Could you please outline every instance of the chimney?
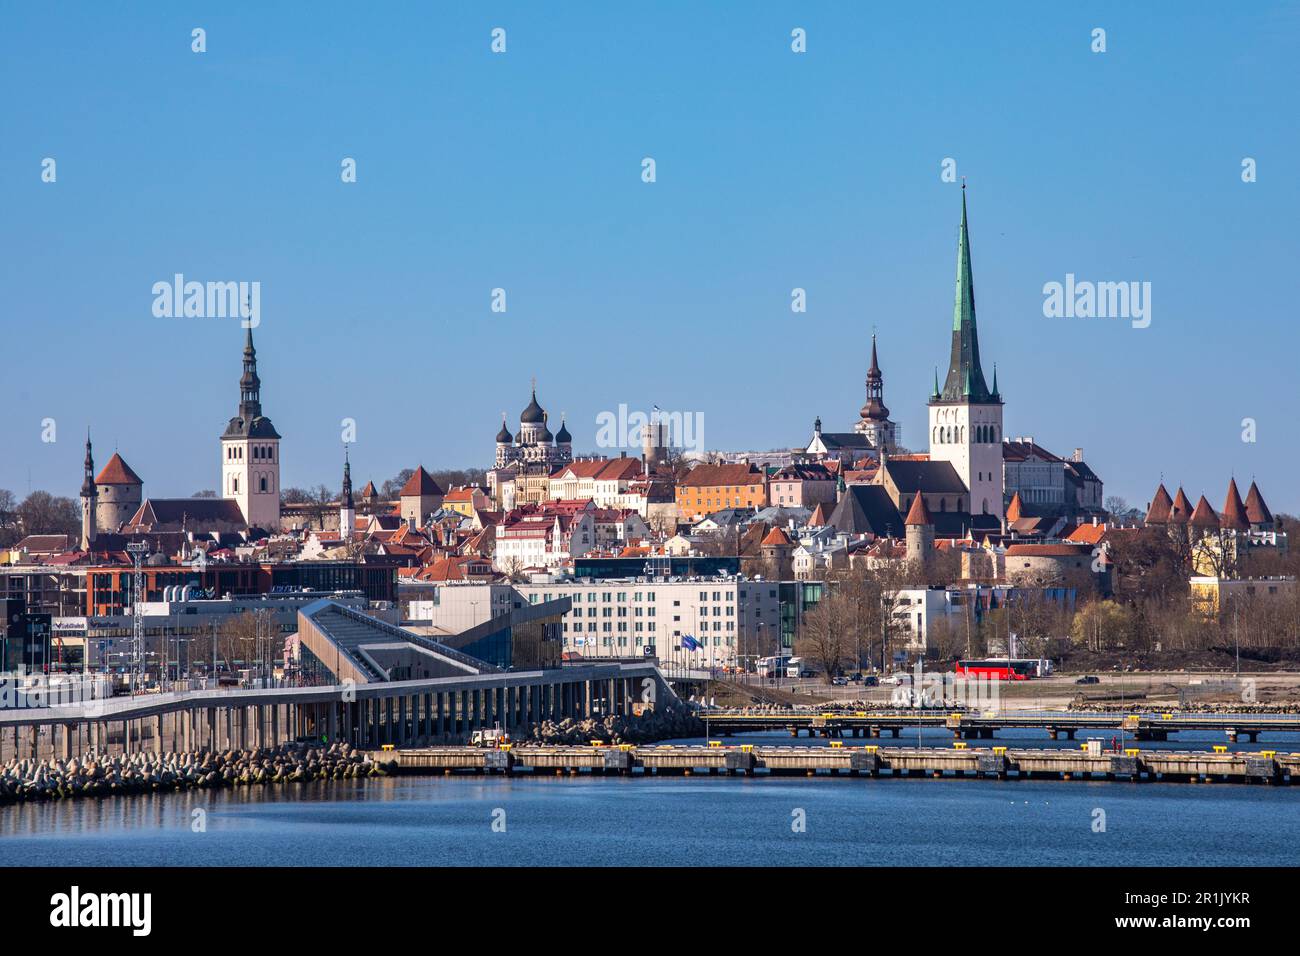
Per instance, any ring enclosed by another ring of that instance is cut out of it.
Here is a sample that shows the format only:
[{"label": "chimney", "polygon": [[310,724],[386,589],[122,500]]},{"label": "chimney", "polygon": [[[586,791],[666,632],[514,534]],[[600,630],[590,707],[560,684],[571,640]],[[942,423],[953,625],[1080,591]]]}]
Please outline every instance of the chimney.
[{"label": "chimney", "polygon": [[1083,462],[1083,449],[1079,447],[1075,447],[1074,452],[1073,461],[1078,462]]}]

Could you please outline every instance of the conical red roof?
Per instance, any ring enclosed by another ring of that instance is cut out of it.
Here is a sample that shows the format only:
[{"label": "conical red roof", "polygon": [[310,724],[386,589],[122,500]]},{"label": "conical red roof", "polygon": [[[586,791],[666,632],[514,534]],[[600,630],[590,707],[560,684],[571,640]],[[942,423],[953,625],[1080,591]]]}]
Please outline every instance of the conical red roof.
[{"label": "conical red roof", "polygon": [[813,512],[809,520],[809,525],[815,527],[825,526],[828,522],[828,518],[823,503],[819,502]]},{"label": "conical red roof", "polygon": [[142,480],[119,455],[116,451],[100,472],[96,479],[96,484],[143,484]]},{"label": "conical red roof", "polygon": [[1163,484],[1160,483],[1152,500],[1145,520],[1145,524],[1164,524],[1169,522],[1173,502]]},{"label": "conical red roof", "polygon": [[420,465],[400,491],[400,497],[427,496],[436,496],[443,495],[443,490],[425,469]]},{"label": "conical red roof", "polygon": [[373,481],[368,481],[365,487],[363,488],[361,493],[363,497],[372,497],[376,496],[376,490]]},{"label": "conical red roof", "polygon": [[1246,514],[1250,524],[1274,525],[1274,519],[1255,483],[1251,483],[1245,503]]},{"label": "conical red roof", "polygon": [[761,542],[761,546],[790,546],[792,542],[783,529],[778,526],[774,526]]},{"label": "conical red roof", "polygon": [[1175,524],[1187,524],[1191,516],[1193,510],[1190,502],[1180,486],[1175,496],[1168,518],[1169,522]]},{"label": "conical red roof", "polygon": [[1221,516],[1221,527],[1230,530],[1245,531],[1249,530],[1249,523],[1247,519],[1245,507],[1242,501],[1234,478],[1230,480],[1224,507]]},{"label": "conical red roof", "polygon": [[909,511],[905,519],[905,526],[923,526],[932,525],[933,521],[919,489],[915,495]]},{"label": "conical red roof", "polygon": [[1190,519],[1191,525],[1199,527],[1219,527],[1219,519],[1203,494],[1199,499]]},{"label": "conical red roof", "polygon": [[1006,519],[1009,521],[1015,521],[1023,518],[1023,503],[1018,492],[1016,492],[1008,505],[1006,512]]}]

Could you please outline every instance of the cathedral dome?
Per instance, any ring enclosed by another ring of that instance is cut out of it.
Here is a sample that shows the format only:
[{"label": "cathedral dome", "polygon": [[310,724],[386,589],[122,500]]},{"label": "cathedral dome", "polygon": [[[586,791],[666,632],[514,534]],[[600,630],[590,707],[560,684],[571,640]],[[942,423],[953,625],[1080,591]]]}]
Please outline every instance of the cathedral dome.
[{"label": "cathedral dome", "polygon": [[565,421],[562,417],[561,427],[555,438],[556,442],[562,444],[569,444],[572,440]]},{"label": "cathedral dome", "polygon": [[537,401],[534,388],[530,403],[521,414],[520,421],[523,424],[536,424],[543,423],[545,419],[545,412]]},{"label": "cathedral dome", "polygon": [[513,439],[511,433],[508,431],[503,414],[503,420],[502,425],[495,439],[498,444],[507,444],[511,443]]}]

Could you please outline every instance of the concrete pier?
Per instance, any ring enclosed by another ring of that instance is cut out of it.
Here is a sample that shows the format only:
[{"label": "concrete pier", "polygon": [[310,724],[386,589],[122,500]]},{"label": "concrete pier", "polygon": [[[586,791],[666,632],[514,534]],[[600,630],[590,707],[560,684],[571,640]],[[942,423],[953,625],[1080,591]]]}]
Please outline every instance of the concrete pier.
[{"label": "concrete pier", "polygon": [[397,773],[513,773],[517,772],[667,775],[687,775],[701,772],[832,777],[843,775],[880,777],[1028,779],[1191,782],[1208,781],[1273,784],[1300,783],[1300,754],[1127,750],[1122,754],[1050,749],[899,748],[826,746],[754,746],[726,747],[715,744],[708,746],[631,746],[551,747],[513,746],[500,748],[442,747],[377,752],[370,756],[381,763],[393,762]]}]

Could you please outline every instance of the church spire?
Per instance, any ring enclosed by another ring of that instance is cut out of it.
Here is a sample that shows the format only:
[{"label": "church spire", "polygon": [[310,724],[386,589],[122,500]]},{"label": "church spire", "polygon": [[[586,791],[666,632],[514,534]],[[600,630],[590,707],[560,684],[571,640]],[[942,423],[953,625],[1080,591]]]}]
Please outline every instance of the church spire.
[{"label": "church spire", "polygon": [[873,332],[872,340],[871,363],[866,380],[867,401],[860,411],[860,418],[864,421],[887,421],[889,414],[889,409],[883,404],[883,377],[878,363],[876,343],[876,336]]},{"label": "church spire", "polygon": [[85,447],[84,470],[84,477],[81,492],[81,498],[97,498],[90,432],[88,427]]},{"label": "church spire", "polygon": [[343,507],[351,511],[354,507],[353,492],[350,471],[350,464],[347,447],[345,444],[345,463],[343,473],[341,497]]},{"label": "church spire", "polygon": [[996,400],[996,396],[989,391],[980,364],[971,260],[965,187],[963,182],[962,193],[962,212],[959,237],[950,365],[940,397],[942,401],[984,403]]},{"label": "church spire", "polygon": [[261,416],[260,393],[260,380],[257,373],[256,360],[256,353],[253,342],[251,326],[246,331],[246,338],[243,353],[243,373],[240,380],[240,417],[250,421]]}]

